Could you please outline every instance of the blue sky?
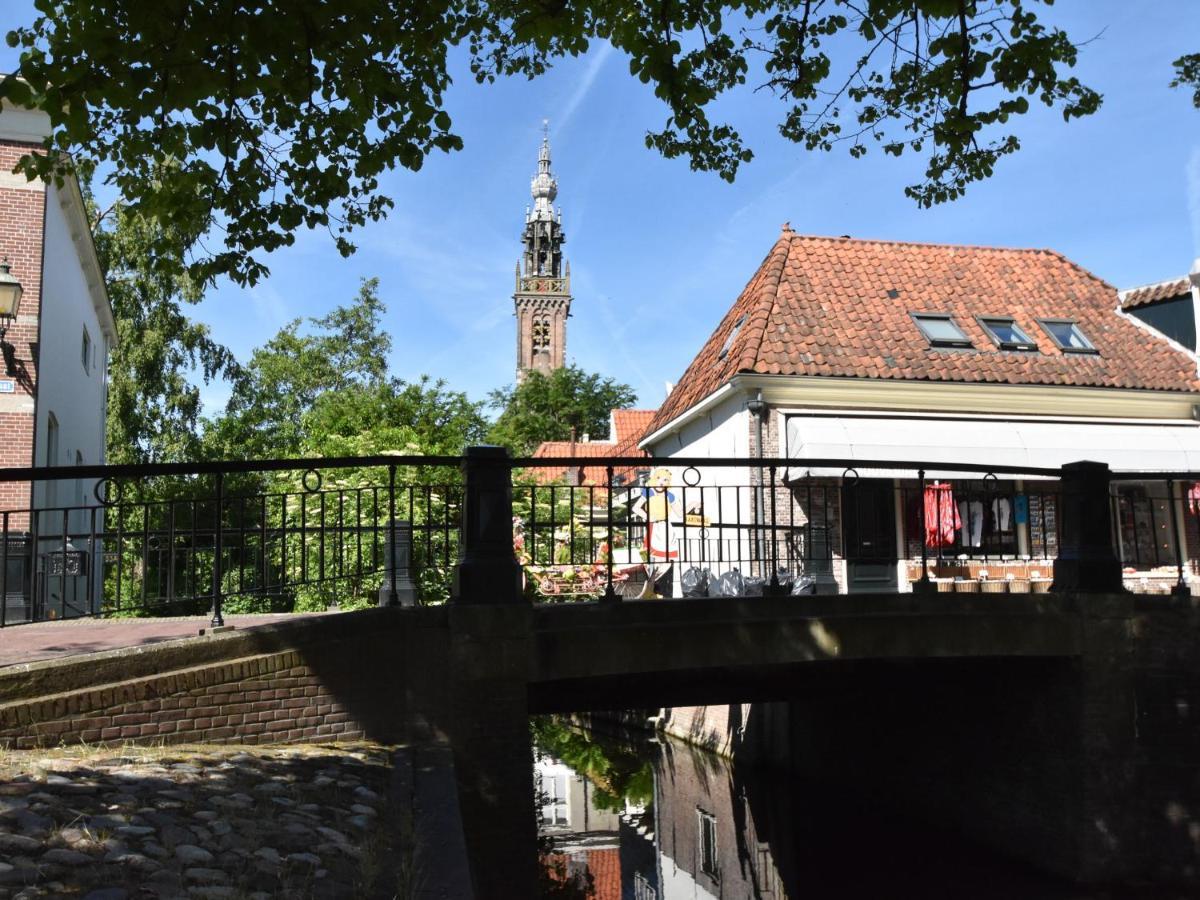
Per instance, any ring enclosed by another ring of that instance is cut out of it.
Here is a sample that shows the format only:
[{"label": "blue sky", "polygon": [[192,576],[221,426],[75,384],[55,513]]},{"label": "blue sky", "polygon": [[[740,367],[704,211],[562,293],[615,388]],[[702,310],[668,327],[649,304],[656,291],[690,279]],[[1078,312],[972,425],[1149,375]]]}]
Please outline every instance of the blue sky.
[{"label": "blue sky", "polygon": [[[644,149],[644,132],[661,126],[666,112],[647,87],[629,76],[624,56],[603,44],[532,82],[513,80],[478,87],[460,65],[447,104],[466,148],[457,154],[432,156],[420,173],[396,173],[384,181],[397,206],[388,219],[357,232],[358,254],[343,260],[325,232],[303,233],[294,247],[269,257],[272,276],[249,290],[222,283],[195,312],[242,359],[292,317],[320,315],[354,296],[360,278],[378,276],[394,346],[390,367],[406,380],[428,373],[477,398],[513,379],[515,343],[511,296],[520,232],[544,116],[548,118],[575,296],[567,356],[582,367],[630,383],[646,407],[661,403],[665,382],[676,380],[773,244],[784,220],[801,233],[1057,249],[1120,288],[1182,275],[1200,253],[1200,114],[1185,91],[1168,89],[1171,59],[1200,49],[1200,4],[1193,0],[1062,0],[1045,14],[1079,40],[1099,36],[1082,49],[1076,75],[1105,95],[1100,113],[1066,125],[1056,112],[1039,109],[1015,125],[1024,148],[960,201],[929,210],[918,209],[902,192],[920,176],[919,159],[886,157],[875,149],[858,161],[838,147],[831,153],[809,153],[776,135],[783,107],[765,93],[742,92],[721,107],[757,154],[732,185]],[[7,0],[0,7],[3,30],[31,17],[29,3]],[[210,411],[222,404],[226,390],[217,384],[204,392]],[[0,66],[13,68],[13,51],[2,48]]]}]

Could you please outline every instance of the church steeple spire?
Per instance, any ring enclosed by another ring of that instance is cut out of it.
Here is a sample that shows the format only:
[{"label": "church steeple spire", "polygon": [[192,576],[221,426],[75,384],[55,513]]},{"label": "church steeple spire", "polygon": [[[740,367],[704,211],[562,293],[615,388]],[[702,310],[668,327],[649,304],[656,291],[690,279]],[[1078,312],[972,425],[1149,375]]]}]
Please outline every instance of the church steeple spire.
[{"label": "church steeple spire", "polygon": [[519,382],[530,368],[548,372],[565,364],[566,321],[570,307],[569,267],[561,250],[566,237],[562,230],[562,213],[553,205],[557,195],[557,181],[552,172],[548,121],[543,120],[543,138],[538,155],[537,171],[531,181],[532,209],[527,207],[522,238],[524,253],[518,265],[514,298],[517,321],[517,376]]}]

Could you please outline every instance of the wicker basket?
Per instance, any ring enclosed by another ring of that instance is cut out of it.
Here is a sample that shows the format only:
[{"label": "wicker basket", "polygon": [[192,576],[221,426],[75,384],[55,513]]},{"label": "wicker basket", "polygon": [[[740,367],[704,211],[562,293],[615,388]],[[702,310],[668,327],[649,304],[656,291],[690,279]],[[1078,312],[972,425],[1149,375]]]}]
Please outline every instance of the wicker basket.
[{"label": "wicker basket", "polygon": [[960,593],[978,593],[980,588],[980,582],[973,580],[964,580],[954,581],[954,591]]},{"label": "wicker basket", "polygon": [[951,578],[931,578],[930,580],[937,585],[937,592],[953,592],[955,589],[955,581]]},{"label": "wicker basket", "polygon": [[1049,592],[1052,582],[1052,578],[1040,578],[1036,579],[1032,579],[1030,583],[1031,587],[1031,592],[1035,594],[1045,594]]},{"label": "wicker basket", "polygon": [[1002,580],[983,580],[979,582],[979,589],[981,593],[988,593],[993,594],[1002,593],[1006,593],[1008,588],[1007,582]]},{"label": "wicker basket", "polygon": [[1029,579],[1026,578],[1022,579],[1014,579],[1008,582],[1010,593],[1029,593],[1031,589],[1031,584]]}]

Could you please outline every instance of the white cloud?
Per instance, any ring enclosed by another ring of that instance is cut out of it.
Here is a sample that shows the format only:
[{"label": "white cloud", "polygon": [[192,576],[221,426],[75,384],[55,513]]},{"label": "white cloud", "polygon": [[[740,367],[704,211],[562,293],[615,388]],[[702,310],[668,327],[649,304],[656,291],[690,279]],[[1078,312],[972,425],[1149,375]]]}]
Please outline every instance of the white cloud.
[{"label": "white cloud", "polygon": [[554,124],[557,133],[565,132],[570,122],[591,91],[599,74],[605,63],[613,51],[612,45],[607,42],[602,42],[598,49],[589,55],[582,75]]},{"label": "white cloud", "polygon": [[268,282],[262,282],[249,291],[249,295],[256,317],[264,324],[270,327],[273,331],[277,330],[289,320],[289,312],[285,301],[279,291]]}]

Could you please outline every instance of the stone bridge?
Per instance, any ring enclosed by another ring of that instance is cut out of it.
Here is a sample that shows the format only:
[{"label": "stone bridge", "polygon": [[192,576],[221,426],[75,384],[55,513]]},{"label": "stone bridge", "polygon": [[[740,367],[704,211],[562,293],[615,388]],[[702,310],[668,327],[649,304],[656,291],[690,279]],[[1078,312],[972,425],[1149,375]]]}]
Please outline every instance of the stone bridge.
[{"label": "stone bridge", "polygon": [[1112,572],[1110,536],[1094,526],[1073,543],[1065,523],[1065,562],[1052,595],[926,594],[729,598],[533,606],[522,599],[509,529],[507,468],[496,466],[495,477],[469,477],[455,599],[443,607],[373,609],[0,670],[0,745],[26,747],[83,741],[260,742],[366,737],[386,742],[438,740],[453,748],[460,807],[477,898],[533,896],[535,841],[528,715],[539,712],[767,701],[786,702],[791,760],[804,774],[957,829],[1038,866],[1082,881],[1200,881],[1200,611],[1190,604],[1097,589]]}]

